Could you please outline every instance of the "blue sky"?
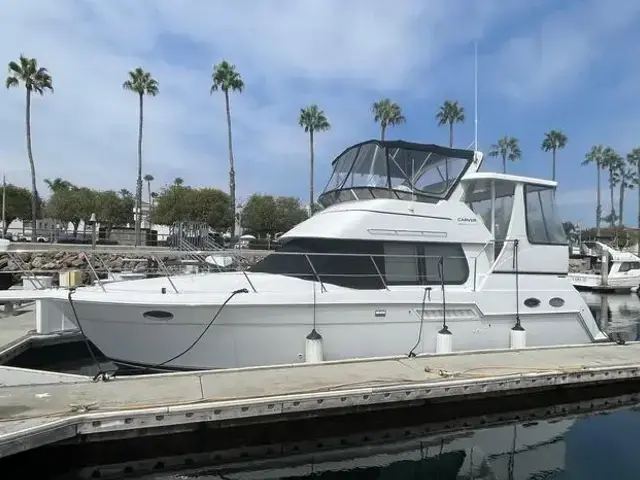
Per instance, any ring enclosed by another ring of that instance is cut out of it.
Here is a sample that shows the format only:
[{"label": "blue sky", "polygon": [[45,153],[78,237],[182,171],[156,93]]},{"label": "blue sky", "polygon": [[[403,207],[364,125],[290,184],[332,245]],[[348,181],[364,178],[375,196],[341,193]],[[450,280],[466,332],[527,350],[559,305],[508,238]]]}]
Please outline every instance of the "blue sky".
[{"label": "blue sky", "polygon": [[[231,97],[239,198],[258,192],[307,197],[308,139],[297,123],[300,107],[316,102],[326,113],[333,128],[317,137],[316,189],[321,190],[327,181],[332,158],[349,145],[380,134],[371,116],[371,103],[387,96],[402,105],[408,124],[389,130],[389,138],[447,144],[447,128],[437,126],[433,116],[444,99],[457,99],[467,110],[467,123],[456,127],[456,146],[468,147],[473,139],[473,41],[479,44],[479,147],[483,152],[503,134],[519,137],[524,159],[509,166],[509,172],[551,178],[550,155],[539,150],[544,132],[552,128],[564,130],[570,142],[558,155],[559,199],[564,219],[593,224],[595,215],[595,169],[579,166],[592,144],[607,144],[624,154],[640,143],[640,62],[635,47],[639,40],[640,2],[632,0],[439,0],[292,0],[216,2],[201,0],[83,0],[4,0],[0,5],[0,58],[9,61],[22,53],[34,57],[53,74],[55,94],[33,102],[34,152],[40,190],[45,191],[42,179],[60,176],[91,187],[134,190],[136,171],[137,100],[120,87],[130,69],[141,65],[159,80],[160,96],[147,99],[143,170],[156,176],[155,189],[179,175],[193,186],[212,186],[227,189],[226,129],[222,94],[209,95],[211,67],[224,58],[234,63],[246,82],[245,93]],[[0,163],[10,182],[28,185],[29,174],[24,141],[23,92],[0,91]],[[625,221],[635,224],[637,192],[628,193]],[[501,169],[499,161],[488,159],[484,170]]]}]

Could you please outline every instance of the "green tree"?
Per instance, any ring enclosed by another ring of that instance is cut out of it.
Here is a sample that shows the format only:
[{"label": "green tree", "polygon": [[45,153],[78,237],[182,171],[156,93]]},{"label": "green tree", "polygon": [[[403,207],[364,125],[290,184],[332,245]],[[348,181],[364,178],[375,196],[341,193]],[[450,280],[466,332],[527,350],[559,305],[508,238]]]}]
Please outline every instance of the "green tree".
[{"label": "green tree", "polygon": [[372,109],[374,116],[374,120],[376,123],[380,123],[381,131],[381,141],[385,141],[386,128],[391,125],[393,126],[402,124],[406,122],[406,118],[403,116],[401,107],[396,103],[387,98],[374,103]]},{"label": "green tree", "polygon": [[158,194],[152,216],[152,220],[154,224],[167,225],[171,225],[176,222],[186,221],[189,220],[189,208],[188,204],[190,187],[186,187],[181,183],[175,182],[172,184],[161,188]]},{"label": "green tree", "polygon": [[22,84],[25,88],[26,93],[25,114],[27,151],[31,174],[32,192],[31,204],[32,238],[32,242],[36,241],[37,234],[36,229],[39,206],[39,196],[37,190],[35,166],[32,149],[31,120],[31,101],[32,93],[36,93],[42,96],[48,91],[53,92],[53,87],[52,78],[47,69],[39,66],[36,59],[27,57],[20,55],[19,60],[9,62],[8,67],[9,73],[6,79],[6,88],[17,87]]},{"label": "green tree", "polygon": [[252,194],[245,203],[242,212],[242,225],[245,230],[258,236],[263,236],[267,234],[273,235],[278,232],[278,210],[275,197],[269,195]]},{"label": "green tree", "polygon": [[87,223],[95,209],[95,192],[90,189],[84,187],[80,188],[72,186],[68,188],[60,188],[54,191],[47,205],[47,214],[51,217],[61,221],[66,224],[72,223],[74,230],[74,238],[77,234],[80,222],[84,220],[85,224]]},{"label": "green tree", "polygon": [[113,190],[95,192],[95,199],[94,212],[101,225],[107,229],[107,237],[109,237],[112,227],[121,226],[132,223],[134,219],[133,211],[135,206],[135,202],[133,196],[122,196]]},{"label": "green tree", "polygon": [[137,212],[135,224],[135,246],[140,245],[140,232],[142,204],[142,141],[144,114],[144,95],[155,96],[159,93],[159,83],[152,77],[151,73],[147,72],[142,67],[138,67],[129,72],[129,77],[123,84],[123,88],[138,95],[139,103],[139,118],[138,141],[138,165],[136,193],[136,210]]},{"label": "green tree", "polygon": [[228,194],[218,189],[210,188],[203,188],[199,189],[189,189],[186,196],[187,210],[187,220],[206,223],[212,228],[218,230],[225,230],[232,226],[231,203],[231,199]]},{"label": "green tree", "polygon": [[556,154],[557,150],[564,149],[569,139],[561,131],[553,130],[548,131],[550,132],[545,133],[545,137],[541,145],[541,149],[546,152],[552,151],[552,180],[556,181],[555,180],[556,176]]},{"label": "green tree", "polygon": [[309,217],[307,212],[301,205],[299,199],[292,197],[277,197],[275,201],[277,214],[277,221],[276,226],[278,231],[286,232]]},{"label": "green tree", "polygon": [[180,177],[176,177],[174,180],[174,185],[180,186],[184,185],[184,180]]},{"label": "green tree", "polygon": [[596,166],[597,178],[597,196],[596,203],[597,201],[596,216],[596,236],[600,236],[600,226],[602,218],[601,186],[601,172],[605,167],[605,147],[601,145],[594,145],[591,149],[585,156],[585,158],[582,163],[583,166],[592,164]]},{"label": "green tree", "polygon": [[492,145],[489,152],[489,156],[502,158],[503,168],[503,173],[506,173],[507,160],[514,161],[521,159],[522,153],[519,145],[519,141],[516,137],[506,136],[499,139],[497,143]]},{"label": "green tree", "polygon": [[3,237],[5,237],[9,226],[15,219],[28,219],[31,213],[31,204],[32,194],[28,189],[10,184],[6,184],[5,189],[5,219],[6,223],[3,227]]},{"label": "green tree", "polygon": [[[640,147],[635,147],[631,152],[627,154],[627,162],[631,167],[635,167],[636,171],[635,179],[635,183],[638,188],[638,208],[637,227],[640,231]],[[640,257],[640,241],[638,241],[638,254]]]},{"label": "green tree", "polygon": [[331,127],[325,114],[317,105],[313,104],[305,108],[301,109],[299,119],[299,125],[304,128],[305,132],[309,133],[310,151],[310,168],[309,191],[309,204],[310,214],[313,214],[314,196],[314,132],[320,132],[329,130]]},{"label": "green tree", "polygon": [[[224,93],[225,99],[227,125],[228,129],[229,172],[229,192],[231,199],[231,210],[232,218],[236,219],[236,188],[233,149],[231,121],[229,91],[241,93],[245,86],[240,74],[235,70],[235,66],[224,60],[213,68],[212,81],[210,93],[220,90]],[[235,221],[232,228],[232,233],[235,234]]]},{"label": "green tree", "polygon": [[449,146],[453,148],[454,136],[454,123],[463,123],[465,120],[465,111],[463,107],[459,105],[457,101],[452,101],[446,100],[440,107],[436,115],[436,119],[438,122],[438,126],[449,125]]}]

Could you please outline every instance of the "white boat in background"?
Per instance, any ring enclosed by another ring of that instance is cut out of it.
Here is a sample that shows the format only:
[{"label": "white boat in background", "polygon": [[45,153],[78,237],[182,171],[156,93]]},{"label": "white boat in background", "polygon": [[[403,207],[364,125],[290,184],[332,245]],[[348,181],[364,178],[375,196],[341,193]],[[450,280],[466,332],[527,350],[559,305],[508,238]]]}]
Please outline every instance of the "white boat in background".
[{"label": "white boat in background", "polygon": [[74,311],[64,291],[49,291],[56,308],[73,321],[76,313],[85,334],[107,357],[120,364],[157,369],[198,369],[254,366],[358,358],[498,348],[510,348],[513,332],[526,332],[526,346],[573,344],[605,340],[586,304],[567,277],[569,260],[567,239],[555,206],[555,181],[478,171],[484,157],[478,152],[400,141],[368,141],[349,147],[333,161],[333,174],[318,201],[326,208],[279,237],[282,246],[247,271],[197,274],[139,280],[78,288],[72,297]]},{"label": "white boat in background", "polygon": [[578,255],[571,255],[576,259],[580,259],[582,264],[577,272],[570,272],[569,277],[576,288],[582,289],[608,291],[615,290],[626,290],[637,289],[640,285],[640,257],[632,253],[618,250],[600,241],[583,241]]}]

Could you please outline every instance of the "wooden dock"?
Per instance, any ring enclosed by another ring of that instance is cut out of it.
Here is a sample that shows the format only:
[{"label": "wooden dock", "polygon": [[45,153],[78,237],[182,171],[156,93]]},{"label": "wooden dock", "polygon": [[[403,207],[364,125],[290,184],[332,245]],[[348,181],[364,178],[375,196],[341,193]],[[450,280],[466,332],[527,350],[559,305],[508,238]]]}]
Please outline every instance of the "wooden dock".
[{"label": "wooden dock", "polygon": [[640,380],[640,341],[620,345],[611,343],[574,346],[469,352],[443,355],[429,355],[412,358],[402,357],[292,365],[122,377],[96,382],[81,377],[36,386],[27,384],[3,387],[0,396],[0,458],[63,440],[68,442],[80,437],[85,442],[184,432],[201,424],[232,426],[314,417],[326,417],[355,412],[422,406],[429,403],[455,400],[457,405],[489,397],[509,395],[514,398],[550,389],[556,391],[572,388],[636,381]]}]

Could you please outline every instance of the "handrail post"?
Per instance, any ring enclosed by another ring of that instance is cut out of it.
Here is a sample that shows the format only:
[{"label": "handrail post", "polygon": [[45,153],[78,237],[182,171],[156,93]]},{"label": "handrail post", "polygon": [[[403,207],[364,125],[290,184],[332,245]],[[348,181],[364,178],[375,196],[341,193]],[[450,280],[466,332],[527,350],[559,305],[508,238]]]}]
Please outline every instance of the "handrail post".
[{"label": "handrail post", "polygon": [[156,260],[161,267],[165,274],[165,276],[169,282],[173,289],[175,293],[179,293],[179,292],[171,277],[170,273],[166,267],[166,266],[159,256],[154,255],[152,258]]},{"label": "handrail post", "polygon": [[321,286],[321,291],[326,292],[327,291],[325,286],[318,274],[309,257],[308,252],[304,254],[313,272]]},{"label": "handrail post", "polygon": [[104,286],[99,278],[97,273],[92,264],[86,252],[83,252],[84,257],[96,280],[104,293],[106,293],[106,290]]},{"label": "handrail post", "polygon": [[[36,282],[39,286],[41,290],[45,288],[37,277],[37,276],[31,269],[27,268],[27,264],[22,259],[19,252],[18,253],[8,251],[6,252],[9,256],[16,264],[20,270],[21,274],[26,274],[27,278],[33,276],[34,284],[35,285]],[[17,262],[14,261],[17,260]]]},{"label": "handrail post", "polygon": [[110,270],[107,265],[101,257],[100,255],[94,252],[97,258],[100,262],[105,270],[106,270],[108,277],[111,277],[113,281],[115,278]]},{"label": "handrail post", "polygon": [[382,274],[373,257],[373,255],[369,255],[370,259],[371,259],[374,266],[381,280],[383,285],[386,290],[390,290],[384,279]]}]

